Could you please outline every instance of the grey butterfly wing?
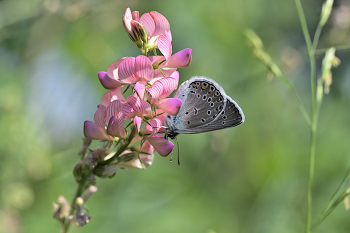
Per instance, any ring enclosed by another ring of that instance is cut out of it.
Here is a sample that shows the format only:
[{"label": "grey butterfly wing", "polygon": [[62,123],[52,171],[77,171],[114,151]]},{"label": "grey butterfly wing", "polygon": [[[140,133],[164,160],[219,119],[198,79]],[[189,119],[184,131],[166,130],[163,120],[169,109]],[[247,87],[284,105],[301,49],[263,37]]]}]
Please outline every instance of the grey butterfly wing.
[{"label": "grey butterfly wing", "polygon": [[227,100],[226,101],[226,105],[225,109],[221,112],[218,118],[206,125],[198,127],[191,129],[192,134],[193,133],[199,133],[213,131],[237,126],[244,122],[245,118],[245,117],[242,110],[237,103],[230,98],[230,97],[226,96]]},{"label": "grey butterfly wing", "polygon": [[[244,116],[242,111],[234,101],[226,95],[222,87],[214,81],[205,77],[194,77],[182,84],[175,95],[176,98],[180,98],[182,101],[182,105],[179,113],[175,116],[167,115],[166,123],[170,130],[170,132],[188,134],[205,132],[236,126],[244,121]],[[231,117],[236,120],[231,119],[222,123],[221,119],[223,117],[222,113],[225,112],[226,107],[226,103],[230,104],[230,108],[226,110],[231,114],[223,116],[224,118]],[[234,114],[230,112],[236,109]]]}]

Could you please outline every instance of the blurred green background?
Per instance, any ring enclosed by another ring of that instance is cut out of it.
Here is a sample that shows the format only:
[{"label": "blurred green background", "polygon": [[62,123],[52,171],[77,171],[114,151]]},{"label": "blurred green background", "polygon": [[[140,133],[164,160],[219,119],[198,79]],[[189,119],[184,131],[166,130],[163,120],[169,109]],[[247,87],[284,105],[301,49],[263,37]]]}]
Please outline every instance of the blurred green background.
[{"label": "blurred green background", "polygon": [[[139,55],[140,51],[129,39],[122,24],[122,17],[127,7],[140,12],[158,11],[169,20],[173,37],[173,53],[185,48],[193,48],[192,64],[188,68],[179,70],[181,82],[195,75],[209,76],[225,88],[226,93],[239,103],[246,116],[246,122],[238,127],[199,135],[179,135],[181,166],[157,155],[152,166],[145,170],[130,169],[118,172],[113,179],[97,179],[97,186],[99,190],[88,202],[88,208],[92,216],[90,223],[84,227],[72,226],[70,232],[177,233],[181,232],[202,233],[243,233],[304,232],[307,200],[309,129],[286,87],[278,79],[268,80],[266,68],[255,59],[244,36],[245,28],[253,28],[262,39],[266,49],[294,84],[308,109],[310,105],[310,89],[308,57],[294,1],[262,0],[178,1],[104,0],[0,0],[0,233],[22,233],[59,232],[58,223],[52,217],[52,202],[61,194],[71,201],[76,186],[72,174],[83,135],[83,121],[92,119],[96,107],[105,91],[98,81],[97,72],[106,70],[111,63],[122,57]],[[350,163],[349,141],[350,135],[350,50],[336,52],[342,63],[333,72],[333,83],[330,94],[325,96],[320,114],[317,142],[314,196],[314,218],[320,213],[342,179]],[[321,36],[319,48],[324,48],[333,45],[350,44],[350,3],[346,0],[334,2],[334,10]],[[350,232],[350,214],[341,204],[315,232]],[[303,5],[310,32],[315,33],[323,1],[304,1]],[[318,76],[323,55],[317,55]]]}]

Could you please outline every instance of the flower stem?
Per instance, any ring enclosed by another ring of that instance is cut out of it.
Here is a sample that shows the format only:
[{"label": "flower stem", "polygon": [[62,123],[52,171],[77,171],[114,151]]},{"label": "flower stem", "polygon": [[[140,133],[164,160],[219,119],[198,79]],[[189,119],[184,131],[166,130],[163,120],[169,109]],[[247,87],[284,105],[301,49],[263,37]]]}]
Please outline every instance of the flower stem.
[{"label": "flower stem", "polygon": [[[89,176],[90,175],[88,175],[84,177],[81,182],[78,183],[78,187],[74,197],[71,204],[70,209],[69,216],[73,215],[75,210],[75,203],[77,198],[82,196],[84,189],[86,181]],[[63,233],[67,233],[69,229],[71,221],[69,220],[71,219],[67,219],[63,225],[62,231]]]},{"label": "flower stem", "polygon": [[[350,49],[350,45],[341,45],[337,46],[331,46],[337,50],[337,51]],[[328,48],[325,48],[321,49],[315,50],[315,54],[322,54],[326,52],[326,51],[330,49]]]},{"label": "flower stem", "polygon": [[302,29],[307,46],[310,61],[310,65],[311,71],[310,70],[311,82],[312,108],[311,112],[310,143],[309,166],[309,172],[308,197],[307,213],[305,231],[307,233],[311,232],[312,206],[312,196],[314,176],[315,153],[316,143],[316,135],[318,112],[316,96],[316,65],[314,53],[314,50],[317,46],[319,36],[321,32],[321,28],[318,27],[314,40],[314,44],[312,44],[305,17],[302,6],[300,0],[295,0],[295,2],[299,17]]}]

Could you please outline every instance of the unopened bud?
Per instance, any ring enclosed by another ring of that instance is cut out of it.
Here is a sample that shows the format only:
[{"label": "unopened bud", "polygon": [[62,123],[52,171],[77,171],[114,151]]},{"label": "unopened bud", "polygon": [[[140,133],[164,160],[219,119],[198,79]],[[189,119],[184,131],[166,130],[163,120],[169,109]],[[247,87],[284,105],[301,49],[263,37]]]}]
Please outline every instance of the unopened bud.
[{"label": "unopened bud", "polygon": [[75,201],[75,204],[79,206],[80,207],[82,207],[84,204],[84,199],[81,197],[77,197]]},{"label": "unopened bud", "polygon": [[92,141],[92,140],[88,138],[84,138],[82,139],[83,141],[83,145],[79,152],[79,156],[80,154],[83,158],[84,157],[86,153],[88,148],[90,145]]},{"label": "unopened bud", "polygon": [[99,177],[104,178],[110,178],[114,177],[114,176],[116,172],[119,168],[119,166],[117,165],[106,165],[104,166],[97,166],[94,170],[94,174]]},{"label": "unopened bud", "polygon": [[97,161],[103,160],[107,155],[107,151],[108,153],[107,149],[101,148],[97,149],[92,152],[92,158],[96,160]]},{"label": "unopened bud", "polygon": [[324,26],[328,19],[332,10],[333,2],[333,0],[328,0],[323,4],[322,8],[321,17],[319,24],[322,26]]}]

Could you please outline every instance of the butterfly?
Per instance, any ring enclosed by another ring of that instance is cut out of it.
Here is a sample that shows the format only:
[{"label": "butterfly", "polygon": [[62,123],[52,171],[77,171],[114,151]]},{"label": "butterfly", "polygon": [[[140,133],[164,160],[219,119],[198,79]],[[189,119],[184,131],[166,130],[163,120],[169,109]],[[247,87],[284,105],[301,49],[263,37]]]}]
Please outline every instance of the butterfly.
[{"label": "butterfly", "polygon": [[245,118],[242,110],[236,102],[226,95],[224,89],[217,83],[213,80],[206,77],[202,77],[196,76],[182,83],[174,97],[182,100],[182,104],[178,114],[174,116],[167,114],[165,123],[167,130],[164,137],[174,139],[179,134],[194,134],[218,130],[237,126],[244,122]]}]

